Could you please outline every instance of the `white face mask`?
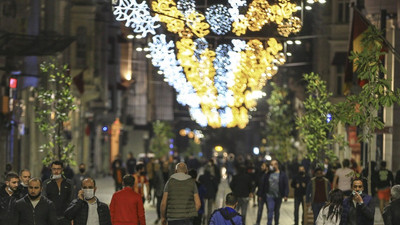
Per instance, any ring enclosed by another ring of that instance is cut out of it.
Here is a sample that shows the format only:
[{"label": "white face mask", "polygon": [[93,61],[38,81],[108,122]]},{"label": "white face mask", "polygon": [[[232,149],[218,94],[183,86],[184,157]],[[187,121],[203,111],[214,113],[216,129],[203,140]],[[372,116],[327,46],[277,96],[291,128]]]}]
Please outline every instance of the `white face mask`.
[{"label": "white face mask", "polygon": [[56,175],[52,175],[52,179],[58,179],[62,178],[62,175],[60,174]]},{"label": "white face mask", "polygon": [[87,200],[89,200],[93,198],[94,196],[94,189],[83,189],[84,193],[84,198]]}]

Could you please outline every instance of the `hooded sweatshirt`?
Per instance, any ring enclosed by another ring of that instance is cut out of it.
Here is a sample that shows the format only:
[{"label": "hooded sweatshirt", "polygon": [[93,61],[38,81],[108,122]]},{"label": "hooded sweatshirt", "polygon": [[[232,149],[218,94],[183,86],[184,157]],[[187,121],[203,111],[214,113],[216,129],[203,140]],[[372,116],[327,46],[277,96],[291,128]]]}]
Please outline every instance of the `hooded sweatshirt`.
[{"label": "hooded sweatshirt", "polygon": [[215,210],[211,216],[210,220],[208,224],[211,225],[240,225],[244,224],[243,217],[232,208],[230,207],[224,207],[226,208],[222,208]]}]

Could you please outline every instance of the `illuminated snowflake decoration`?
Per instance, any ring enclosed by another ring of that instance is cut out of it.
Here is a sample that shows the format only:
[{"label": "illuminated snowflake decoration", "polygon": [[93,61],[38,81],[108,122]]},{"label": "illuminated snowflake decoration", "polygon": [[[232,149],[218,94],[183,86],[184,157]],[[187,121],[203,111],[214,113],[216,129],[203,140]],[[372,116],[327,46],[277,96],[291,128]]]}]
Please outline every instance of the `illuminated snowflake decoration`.
[{"label": "illuminated snowflake decoration", "polygon": [[133,32],[141,34],[143,38],[149,33],[155,35],[156,33],[155,29],[157,29],[161,24],[154,24],[159,21],[157,17],[150,16],[150,11],[148,6],[145,1],[139,4],[134,0],[119,0],[118,5],[114,5],[114,10],[113,12],[116,17],[116,21],[126,21],[124,26],[133,28]]},{"label": "illuminated snowflake decoration", "polygon": [[195,11],[195,6],[196,8],[195,1],[196,0],[180,0],[178,1],[177,2],[177,9],[182,12],[182,14],[186,17],[191,14],[191,13]]},{"label": "illuminated snowflake decoration", "polygon": [[239,15],[240,15],[239,11],[239,7],[246,6],[246,0],[230,0],[228,1],[231,6],[228,10],[228,11],[230,14],[233,21],[238,21],[239,19]]},{"label": "illuminated snowflake decoration", "polygon": [[196,48],[194,52],[194,54],[199,61],[200,59],[200,55],[203,54],[208,47],[209,46],[207,40],[204,38],[199,38],[194,41]]},{"label": "illuminated snowflake decoration", "polygon": [[232,92],[228,90],[228,83],[232,84],[234,82],[232,78],[228,72],[228,68],[231,63],[229,56],[229,52],[233,51],[232,50],[232,46],[226,44],[222,44],[217,47],[216,52],[216,57],[213,63],[216,70],[216,74],[214,77],[215,87],[217,88],[218,94],[217,100],[220,107],[224,108],[233,103],[234,99],[233,100]]},{"label": "illuminated snowflake decoration", "polygon": [[232,19],[227,7],[223,6],[225,5],[217,4],[219,5],[214,5],[207,8],[206,13],[206,17],[207,21],[210,25],[210,29],[216,34],[219,35],[223,35],[227,33],[231,30]]}]

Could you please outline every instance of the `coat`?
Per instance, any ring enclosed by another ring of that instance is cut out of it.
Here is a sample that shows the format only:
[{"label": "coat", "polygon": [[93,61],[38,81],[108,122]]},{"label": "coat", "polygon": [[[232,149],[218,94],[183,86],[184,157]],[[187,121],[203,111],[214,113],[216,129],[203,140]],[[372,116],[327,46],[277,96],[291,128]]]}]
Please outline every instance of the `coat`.
[{"label": "coat", "polygon": [[[74,220],[74,225],[86,225],[88,217],[88,215],[89,207],[87,202],[78,198],[79,199],[74,199],[70,204],[64,214],[66,219],[70,220]],[[108,206],[104,203],[100,202],[97,198],[96,204],[97,202],[97,210],[99,218],[99,224],[102,225],[111,225],[111,221],[110,214]]]},{"label": "coat", "polygon": [[21,199],[16,202],[13,214],[13,224],[18,225],[58,225],[57,220],[55,207],[52,201],[45,197],[41,195],[39,202],[34,209],[33,206],[27,194],[25,197]]},{"label": "coat", "polygon": [[125,187],[125,188],[113,194],[110,205],[110,210],[111,220],[113,225],[146,225],[142,197],[137,193],[133,191],[132,187]]},{"label": "coat", "polygon": [[[361,196],[363,200],[364,203],[356,206],[356,211],[357,215],[356,222],[357,220],[357,225],[373,225],[374,223],[375,207],[372,202],[372,197],[363,193]],[[352,196],[350,196],[343,201],[343,210],[340,224],[343,225],[347,224],[348,218],[350,211],[350,207],[353,207]]]},{"label": "coat", "polygon": [[223,208],[215,210],[211,216],[208,224],[211,225],[240,225],[245,224],[243,220],[243,217],[237,213],[234,209],[229,207],[224,207],[226,208]]}]

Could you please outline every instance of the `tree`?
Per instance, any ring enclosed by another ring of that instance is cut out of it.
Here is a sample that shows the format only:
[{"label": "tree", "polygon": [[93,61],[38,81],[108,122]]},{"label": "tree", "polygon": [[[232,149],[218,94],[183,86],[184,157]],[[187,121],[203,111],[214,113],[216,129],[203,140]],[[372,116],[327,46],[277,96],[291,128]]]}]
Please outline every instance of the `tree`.
[{"label": "tree", "polygon": [[170,150],[170,139],[174,138],[175,136],[172,130],[172,129],[171,125],[165,122],[158,121],[154,121],[156,122],[153,122],[153,129],[154,135],[151,139],[150,144],[150,148],[152,152],[157,156],[155,157],[162,157],[168,154]]},{"label": "tree", "polygon": [[41,79],[36,90],[37,94],[35,112],[35,121],[38,125],[41,132],[48,141],[39,147],[41,152],[45,152],[46,154],[42,161],[45,166],[49,165],[52,161],[57,160],[63,161],[64,163],[71,164],[75,163],[73,159],[74,151],[74,147],[66,138],[64,129],[64,125],[69,119],[70,112],[76,109],[74,103],[74,99],[70,91],[71,79],[67,65],[60,66],[54,59],[43,62],[40,66]]},{"label": "tree", "polygon": [[322,80],[318,74],[311,73],[309,74],[304,74],[304,80],[307,82],[306,91],[308,95],[304,103],[305,113],[302,117],[297,117],[296,122],[300,133],[300,137],[306,145],[307,149],[307,156],[312,162],[315,161],[319,164],[323,164],[324,157],[325,158],[335,159],[335,155],[332,148],[332,144],[336,142],[343,142],[341,137],[332,134],[337,123],[337,120],[335,116],[336,108],[329,101],[329,97],[333,94],[327,91],[326,82]]},{"label": "tree", "polygon": [[269,107],[269,111],[267,115],[267,129],[266,131],[267,145],[271,146],[275,155],[278,160],[282,162],[290,159],[294,152],[293,141],[294,119],[294,111],[293,113],[291,102],[288,96],[288,88],[279,87],[276,83],[271,82],[270,84],[273,89],[267,101]]},{"label": "tree", "polygon": [[[360,52],[351,52],[350,60],[355,64],[357,76],[359,80],[365,81],[360,93],[347,96],[345,101],[338,104],[340,120],[348,124],[355,125],[361,127],[362,131],[359,136],[358,139],[370,144],[376,129],[380,129],[384,128],[384,123],[376,112],[382,107],[391,107],[395,102],[400,103],[400,89],[393,90],[391,86],[391,80],[384,77],[387,72],[382,62],[381,57],[387,53],[382,51],[384,41],[380,31],[371,25],[364,34],[362,38],[361,45],[364,49]],[[371,191],[371,148],[368,144],[368,190]]]}]

